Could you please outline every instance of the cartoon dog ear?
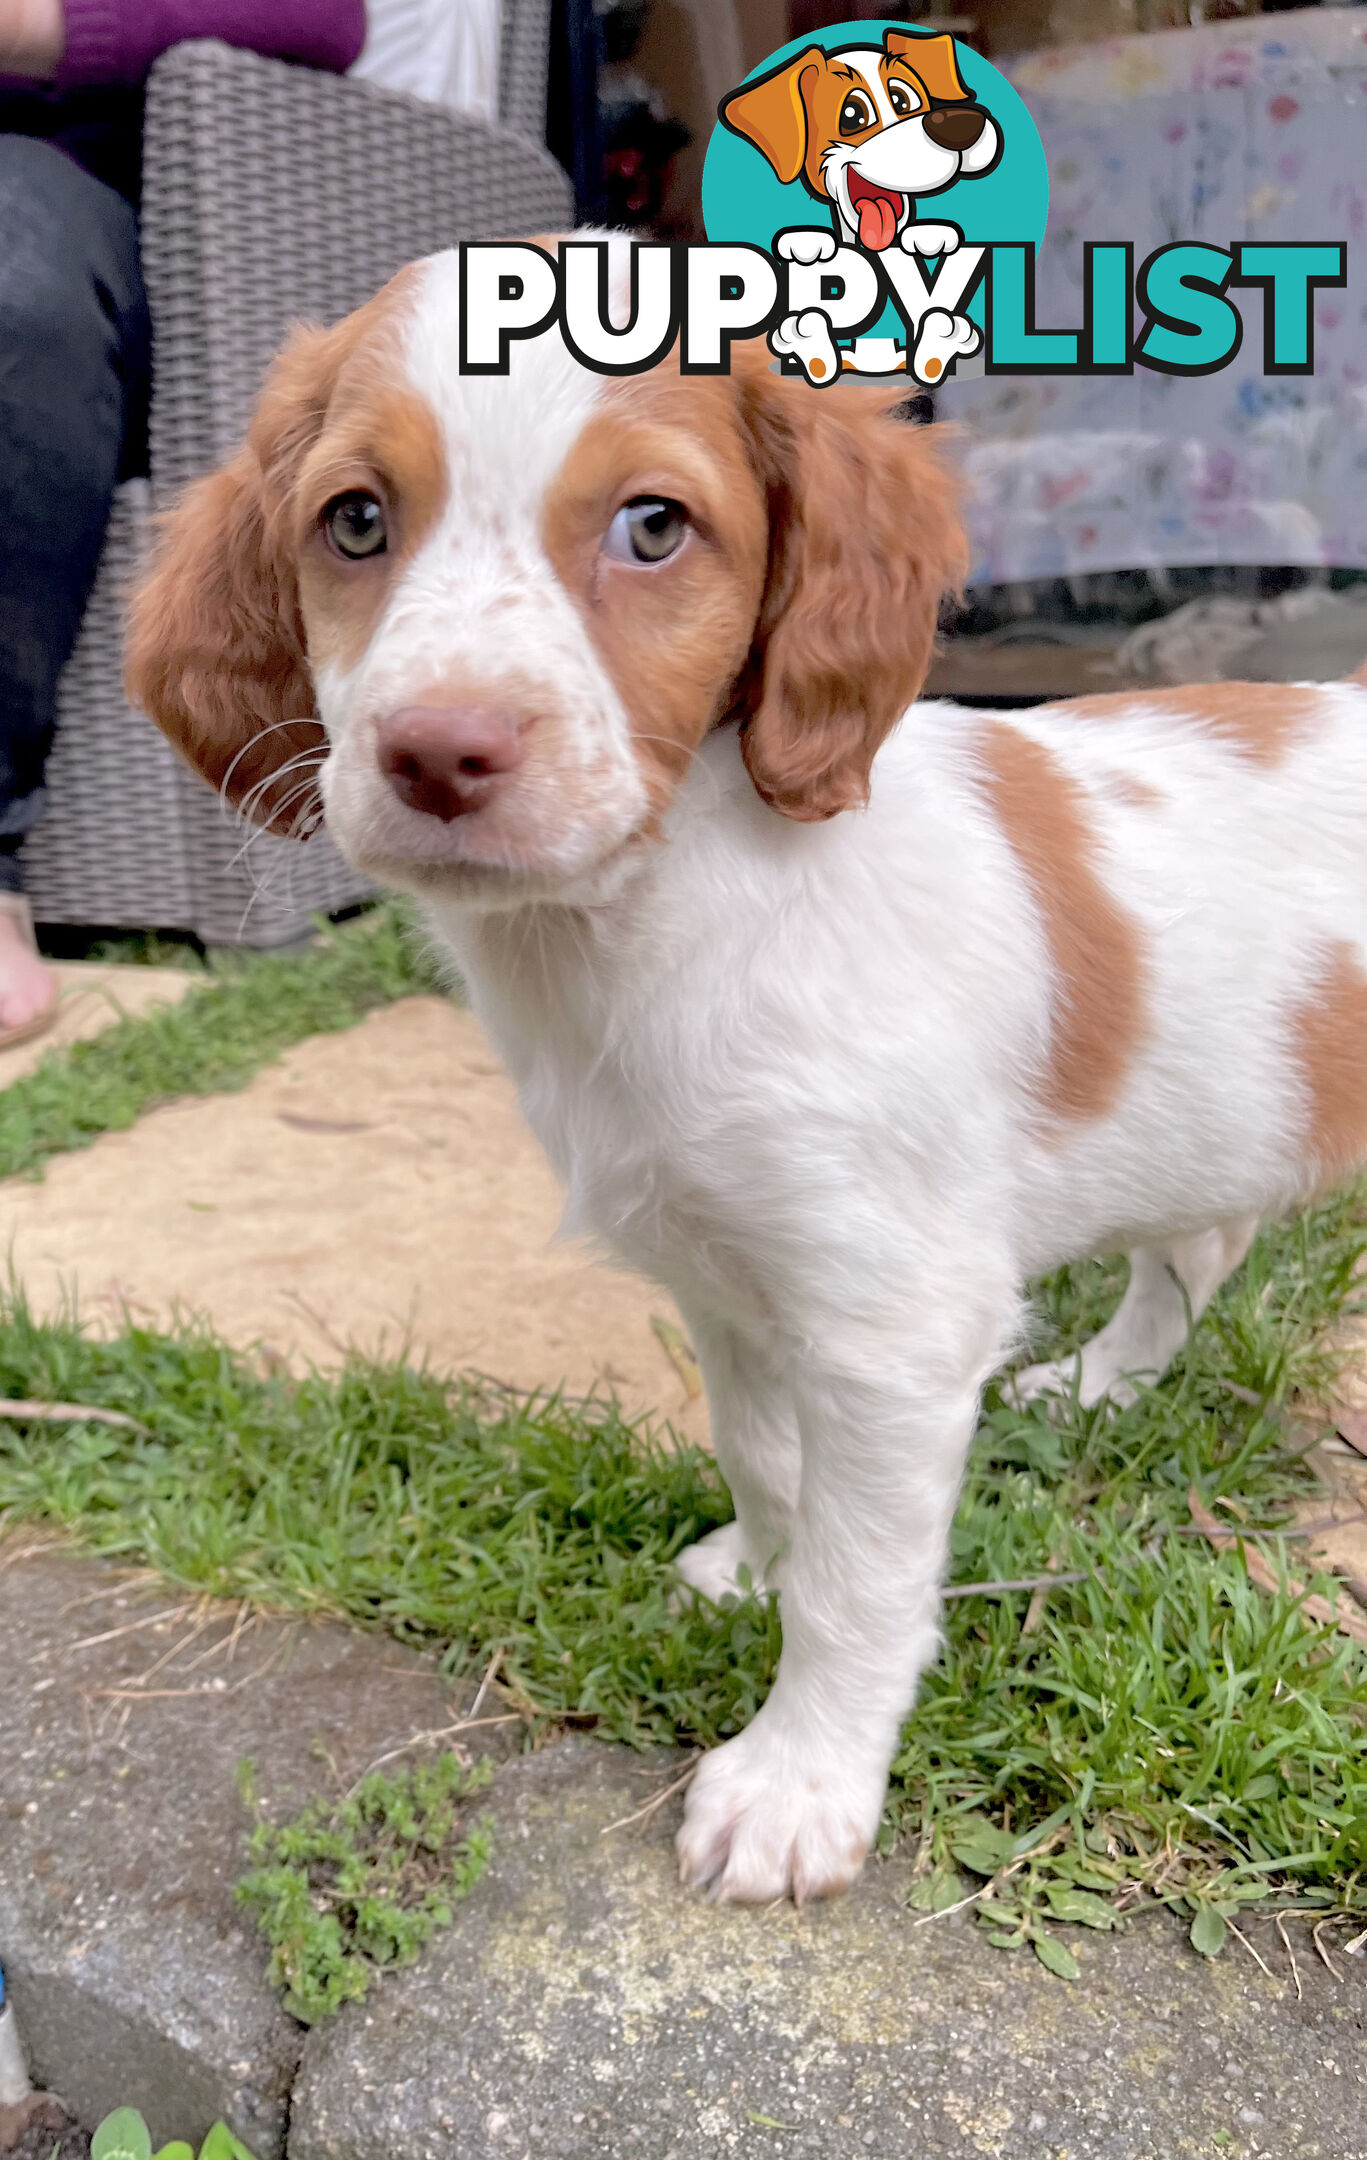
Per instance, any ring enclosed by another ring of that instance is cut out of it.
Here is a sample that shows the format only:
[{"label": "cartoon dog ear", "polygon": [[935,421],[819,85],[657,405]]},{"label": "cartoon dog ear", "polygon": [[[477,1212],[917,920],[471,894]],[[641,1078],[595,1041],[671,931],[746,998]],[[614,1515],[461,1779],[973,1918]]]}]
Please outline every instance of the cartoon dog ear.
[{"label": "cartoon dog ear", "polygon": [[945,430],[910,427],[891,416],[907,392],[852,385],[815,392],[806,382],[771,374],[764,348],[736,345],[732,357],[733,381],[769,506],[770,572],[737,705],[745,764],[760,795],[778,812],[796,821],[821,821],[867,800],[871,766],[884,739],[920,692],[930,660],[942,596],[961,587],[968,570],[968,547],[958,507],[958,481],[943,455]]},{"label": "cartoon dog ear", "polygon": [[782,183],[789,184],[800,176],[807,156],[808,136],[807,96],[819,75],[829,65],[825,54],[818,47],[811,48],[765,77],[745,85],[722,100],[718,109],[720,121],[758,148]]},{"label": "cartoon dog ear", "polygon": [[922,84],[930,97],[937,100],[966,100],[970,95],[959,74],[953,36],[947,32],[921,37],[889,29],[885,36],[884,47],[888,57],[902,60]]}]

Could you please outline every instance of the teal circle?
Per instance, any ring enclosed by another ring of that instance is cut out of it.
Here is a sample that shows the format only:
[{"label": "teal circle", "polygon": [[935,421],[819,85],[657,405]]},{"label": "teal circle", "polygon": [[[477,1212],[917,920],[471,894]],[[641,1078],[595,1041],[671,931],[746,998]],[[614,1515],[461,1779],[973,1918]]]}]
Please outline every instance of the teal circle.
[{"label": "teal circle", "polygon": [[[968,243],[1025,242],[1037,247],[1047,223],[1049,184],[1044,150],[1032,117],[1017,91],[992,64],[956,39],[955,56],[965,88],[990,112],[1002,135],[1003,151],[996,168],[982,177],[964,177],[942,192],[917,199],[918,216],[957,224]],[[702,199],[705,232],[710,242],[742,242],[770,250],[777,232],[793,226],[834,227],[831,207],[813,198],[799,180],[784,186],[758,149],[718,120],[710,139],[703,170]],[[815,45],[829,51],[855,46],[880,48],[889,29],[910,36],[936,34],[903,21],[882,19],[837,25],[788,42],[742,79],[750,83]],[[982,285],[967,312],[981,323]]]}]

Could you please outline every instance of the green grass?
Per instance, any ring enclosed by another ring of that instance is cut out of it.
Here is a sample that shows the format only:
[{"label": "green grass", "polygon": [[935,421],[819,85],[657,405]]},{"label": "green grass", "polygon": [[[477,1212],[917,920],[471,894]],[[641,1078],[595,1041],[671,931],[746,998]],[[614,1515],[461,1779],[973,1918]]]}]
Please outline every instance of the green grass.
[{"label": "green grass", "polygon": [[261,1066],[307,1036],[345,1029],[377,1006],[440,987],[437,974],[407,916],[391,902],[342,927],[323,930],[319,943],[294,954],[219,955],[202,970],[205,979],[176,1004],[119,1023],[92,1039],[48,1052],[34,1072],[0,1091],[0,1177],[36,1173],[55,1154],[89,1145],[105,1131],[127,1129],[150,1107],[173,1098],[242,1089]]},{"label": "green grass", "polygon": [[[915,1841],[924,1867],[917,1900],[931,1910],[978,1887],[983,1922],[1002,1945],[1031,1944],[1060,1971],[1072,1957],[1052,1929],[1060,1919],[1107,1927],[1134,1904],[1178,1903],[1209,1953],[1246,1904],[1272,1899],[1318,1911],[1367,1909],[1367,1657],[1251,1585],[1237,1548],[1217,1553],[1189,1532],[1188,1487],[1226,1501],[1249,1527],[1276,1525],[1308,1482],[1278,1419],[1290,1391],[1324,1380],[1318,1336],[1351,1295],[1364,1240],[1360,1203],[1348,1197],[1264,1236],[1168,1381],[1123,1413],[1016,1411],[991,1393],[954,1530],[953,1575],[962,1584],[1080,1571],[1049,1594],[1038,1630],[1024,1636],[1025,1593],[952,1600],[943,1658],[928,1676],[895,1767],[883,1842]],[[16,1303],[0,1320],[0,1394],[90,1401],[133,1413],[149,1430],[0,1426],[0,1511],[69,1528],[92,1550],[153,1566],[188,1588],[340,1615],[442,1651],[450,1667],[474,1670],[500,1650],[502,1679],[540,1714],[585,1721],[629,1741],[715,1742],[743,1726],[763,1699],[780,1648],[777,1614],[751,1601],[726,1612],[670,1610],[670,1563],[679,1548],[729,1516],[729,1499],[709,1458],[634,1430],[609,1408],[451,1386],[411,1368],[354,1363],[340,1374],[266,1378],[207,1334],[130,1331],[104,1344],[67,1325],[39,1325]],[[1090,1330],[1115,1299],[1117,1272],[1088,1264],[1042,1286],[1053,1349]]]},{"label": "green grass", "polygon": [[410,1964],[484,1872],[492,1840],[488,1819],[471,1820],[467,1803],[490,1782],[487,1762],[467,1767],[449,1752],[392,1777],[375,1769],[339,1799],[312,1798],[292,1821],[275,1825],[264,1814],[248,1762],[240,1766],[239,1787],[257,1819],[248,1845],[253,1866],[235,1887],[238,1900],[252,1910],[272,1951],[268,1977],[283,1990],[284,2007],[304,2024],[315,2024],[344,2005],[364,1998],[377,1971]]}]

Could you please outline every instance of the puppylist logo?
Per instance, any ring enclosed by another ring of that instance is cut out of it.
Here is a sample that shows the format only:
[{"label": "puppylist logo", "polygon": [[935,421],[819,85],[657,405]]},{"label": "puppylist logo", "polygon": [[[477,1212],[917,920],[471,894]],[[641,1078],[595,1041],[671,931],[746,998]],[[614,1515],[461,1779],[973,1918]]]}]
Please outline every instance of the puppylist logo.
[{"label": "puppylist logo", "polygon": [[784,46],[722,99],[703,174],[704,244],[632,243],[627,318],[612,319],[608,242],[598,239],[561,242],[556,256],[529,243],[462,243],[460,369],[471,374],[506,374],[513,340],[539,335],[558,322],[567,346],[586,367],[608,375],[645,372],[678,346],[683,373],[727,374],[732,341],[765,335],[781,369],[824,389],[843,376],[897,376],[934,388],[970,359],[988,374],[1130,375],[1137,365],[1172,375],[1206,375],[1229,365],[1241,348],[1245,322],[1234,292],[1260,288],[1265,375],[1314,373],[1314,291],[1347,282],[1344,242],[1168,242],[1136,265],[1132,242],[1084,243],[1082,326],[1044,329],[1036,323],[1035,258],[1048,210],[1048,173],[1039,134],[1019,94],[993,66],[949,34],[892,22],[854,22]]}]

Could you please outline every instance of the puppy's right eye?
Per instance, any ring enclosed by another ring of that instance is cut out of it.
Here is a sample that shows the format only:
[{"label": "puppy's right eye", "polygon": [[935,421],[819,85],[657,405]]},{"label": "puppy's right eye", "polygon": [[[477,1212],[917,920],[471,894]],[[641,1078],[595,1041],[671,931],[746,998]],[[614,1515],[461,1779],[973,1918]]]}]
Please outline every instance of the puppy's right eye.
[{"label": "puppy's right eye", "polygon": [[862,92],[852,91],[846,96],[840,111],[838,125],[842,135],[849,135],[863,131],[873,124],[875,115],[869,100]]},{"label": "puppy's right eye", "polygon": [[333,551],[348,560],[360,560],[379,554],[387,548],[387,531],[384,509],[377,497],[363,490],[352,490],[334,498],[326,505],[322,514],[323,531]]},{"label": "puppy's right eye", "polygon": [[604,541],[605,552],[619,561],[641,564],[656,564],[671,557],[682,544],[688,529],[687,512],[673,499],[643,497],[632,500],[615,514]]}]

